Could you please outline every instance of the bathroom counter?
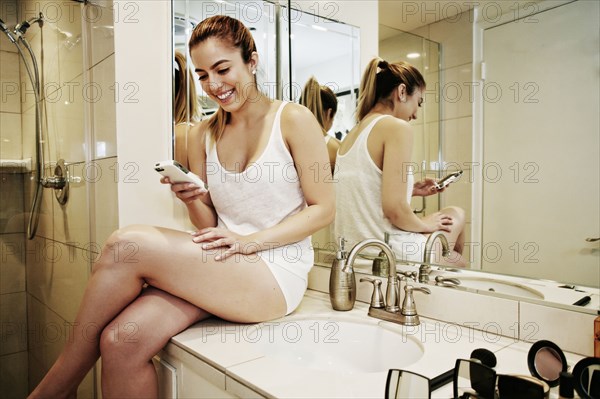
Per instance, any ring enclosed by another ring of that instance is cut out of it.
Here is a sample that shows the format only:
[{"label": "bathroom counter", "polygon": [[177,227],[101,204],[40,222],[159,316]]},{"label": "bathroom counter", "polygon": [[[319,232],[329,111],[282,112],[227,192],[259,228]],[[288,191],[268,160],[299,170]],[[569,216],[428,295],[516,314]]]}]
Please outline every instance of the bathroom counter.
[{"label": "bathroom counter", "polygon": [[[457,358],[469,358],[472,351],[477,348],[487,348],[498,355],[498,371],[505,373],[529,374],[526,362],[529,345],[507,338],[453,324],[422,318],[419,327],[406,327],[367,317],[368,305],[357,301],[354,310],[346,312],[337,312],[332,309],[327,294],[309,290],[299,308],[292,314],[281,319],[256,325],[241,325],[213,319],[200,322],[174,337],[162,353],[168,358],[169,353],[179,352],[200,365],[195,365],[196,373],[216,387],[221,397],[249,396],[287,398],[291,397],[364,398],[383,397],[388,369],[365,372],[360,370],[339,370],[327,364],[313,364],[308,367],[273,354],[265,354],[263,346],[257,342],[257,331],[269,331],[273,334],[267,338],[295,340],[300,335],[308,334],[314,340],[335,340],[337,331],[329,328],[337,321],[346,321],[378,325],[386,329],[403,334],[399,339],[409,339],[418,343],[425,352],[415,363],[397,367],[432,378],[452,368]],[[432,393],[433,398],[449,398],[452,394],[452,383]],[[180,386],[193,383],[184,375],[178,377]],[[307,319],[315,322],[308,328],[296,322]],[[278,326],[279,330],[270,330],[264,326]],[[286,330],[287,337],[277,336]],[[574,363],[579,358],[567,357]]]}]

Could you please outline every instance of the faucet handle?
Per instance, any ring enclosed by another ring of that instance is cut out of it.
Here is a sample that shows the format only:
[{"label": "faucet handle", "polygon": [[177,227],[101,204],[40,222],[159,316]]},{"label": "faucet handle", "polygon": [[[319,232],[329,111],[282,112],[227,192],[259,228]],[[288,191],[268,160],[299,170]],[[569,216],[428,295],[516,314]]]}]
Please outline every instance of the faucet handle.
[{"label": "faucet handle", "polygon": [[450,278],[439,275],[435,277],[435,279],[436,285],[449,286],[453,287],[456,286],[460,285],[460,280],[455,278]]},{"label": "faucet handle", "polygon": [[370,307],[375,308],[384,308],[385,304],[382,293],[381,288],[381,283],[382,283],[380,279],[374,279],[367,277],[363,277],[358,281],[363,282],[365,281],[373,283],[373,291],[371,299]]},{"label": "faucet handle", "polygon": [[414,281],[416,281],[417,277],[417,272],[413,271],[400,271],[396,273],[398,274],[398,275],[406,277],[407,279],[411,279]]},{"label": "faucet handle", "polygon": [[424,287],[419,287],[415,288],[415,287],[407,284],[404,288],[405,290],[405,297],[402,306],[401,313],[406,316],[417,316],[416,306],[414,300],[413,293],[414,291],[421,292],[428,294],[431,294],[431,292],[428,288]]}]

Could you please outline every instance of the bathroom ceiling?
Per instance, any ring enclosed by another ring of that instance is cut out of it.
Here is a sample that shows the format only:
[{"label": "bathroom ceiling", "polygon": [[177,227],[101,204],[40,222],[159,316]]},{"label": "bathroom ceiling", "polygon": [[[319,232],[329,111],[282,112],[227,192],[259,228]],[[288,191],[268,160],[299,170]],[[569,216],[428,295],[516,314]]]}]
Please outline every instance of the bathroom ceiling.
[{"label": "bathroom ceiling", "polygon": [[518,7],[522,8],[522,13],[524,17],[537,11],[537,7],[536,3],[543,1],[559,4],[565,3],[565,0],[515,0],[509,1],[487,0],[446,0],[426,1],[404,0],[379,0],[379,23],[388,26],[405,31],[409,32],[422,26],[436,22],[447,18],[451,18],[478,5],[488,18],[495,19],[499,15],[509,12],[516,12]]}]

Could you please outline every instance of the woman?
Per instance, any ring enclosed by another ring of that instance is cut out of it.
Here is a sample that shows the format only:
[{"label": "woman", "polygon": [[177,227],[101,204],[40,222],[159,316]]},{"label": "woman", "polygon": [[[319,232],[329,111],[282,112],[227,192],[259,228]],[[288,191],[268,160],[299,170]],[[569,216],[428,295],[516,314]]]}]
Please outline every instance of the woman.
[{"label": "woman", "polygon": [[175,93],[173,115],[175,123],[174,134],[175,132],[175,140],[174,159],[187,168],[189,168],[187,153],[188,137],[189,131],[198,121],[198,106],[196,93],[196,89],[192,73],[187,67],[187,63],[184,55],[179,51],[175,51]]},{"label": "woman", "polygon": [[[305,107],[269,100],[258,89],[254,74],[259,62],[251,32],[237,20],[224,16],[215,16],[203,21],[194,28],[189,44],[191,57],[203,89],[219,106],[217,114],[193,128],[189,135],[188,150],[190,169],[208,183],[210,192],[200,195],[198,186],[171,183],[171,189],[187,206],[190,218],[199,231],[192,234],[151,226],[129,226],[112,234],[95,266],[77,316],[72,338],[55,364],[32,394],[31,398],[57,398],[74,396],[77,386],[100,355],[102,360],[102,391],[104,397],[157,397],[157,379],[151,359],[174,335],[196,322],[212,315],[235,322],[253,323],[281,317],[293,311],[301,301],[307,285],[307,274],[313,262],[310,234],[331,222],[334,214],[333,187],[325,182],[326,176],[315,176],[310,167],[316,162],[329,162],[317,121]],[[115,248],[135,245],[134,263],[115,258]]]},{"label": "woman", "polygon": [[376,58],[370,62],[362,78],[357,115],[358,123],[342,142],[338,152],[336,168],[336,205],[335,234],[346,238],[351,245],[367,238],[384,238],[384,232],[391,233],[390,244],[401,259],[418,262],[423,260],[423,248],[429,234],[440,230],[446,235],[453,252],[447,259],[441,259],[439,247],[433,258],[437,263],[466,266],[462,253],[464,242],[464,213],[461,208],[450,207],[422,218],[417,217],[409,206],[412,195],[424,196],[437,193],[434,179],[429,179],[413,184],[414,177],[411,173],[413,140],[413,131],[409,122],[414,119],[423,100],[425,82],[420,72],[412,66],[404,62],[392,63]]},{"label": "woman", "polygon": [[306,84],[303,90],[301,98],[301,104],[305,106],[314,114],[322,129],[329,155],[331,170],[333,172],[335,166],[336,156],[341,142],[326,133],[331,129],[337,110],[337,97],[328,86],[321,86],[315,78],[311,77]]}]

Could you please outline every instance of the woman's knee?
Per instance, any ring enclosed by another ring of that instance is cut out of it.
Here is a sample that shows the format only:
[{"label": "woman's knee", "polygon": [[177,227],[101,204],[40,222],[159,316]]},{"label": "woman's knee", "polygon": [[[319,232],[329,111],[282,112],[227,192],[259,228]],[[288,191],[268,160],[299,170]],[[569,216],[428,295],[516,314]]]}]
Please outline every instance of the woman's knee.
[{"label": "woman's knee", "polygon": [[116,365],[126,363],[130,364],[136,360],[140,353],[143,353],[143,343],[138,340],[132,332],[135,326],[123,326],[116,323],[111,323],[101,332],[99,345],[100,353],[104,363]]},{"label": "woman's knee", "polygon": [[110,267],[128,263],[136,263],[136,256],[146,240],[150,237],[151,229],[149,226],[139,225],[131,225],[114,231],[108,238],[96,263],[93,268],[94,272],[102,268]]},{"label": "woman's knee", "polygon": [[445,208],[440,212],[450,214],[457,223],[464,224],[466,220],[466,213],[463,208],[456,206],[450,206]]}]

